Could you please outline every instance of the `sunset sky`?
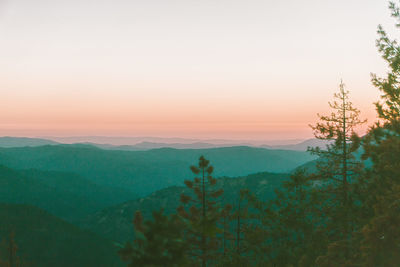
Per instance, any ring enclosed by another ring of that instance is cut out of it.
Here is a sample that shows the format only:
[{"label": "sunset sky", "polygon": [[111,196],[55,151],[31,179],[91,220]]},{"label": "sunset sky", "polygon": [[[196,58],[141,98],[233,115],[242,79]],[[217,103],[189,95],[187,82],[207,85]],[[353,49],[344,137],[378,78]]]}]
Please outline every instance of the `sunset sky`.
[{"label": "sunset sky", "polygon": [[0,0],[0,135],[29,136],[72,136],[76,135],[145,136],[244,139],[298,139],[312,137],[308,124],[316,122],[316,114],[329,112],[327,102],[331,100],[342,78],[350,91],[353,103],[363,111],[361,115],[372,123],[375,119],[374,102],[378,100],[379,92],[370,84],[370,73],[385,74],[386,67],[375,46],[377,24],[382,24],[394,38],[398,35],[384,0],[200,0],[34,0]]}]

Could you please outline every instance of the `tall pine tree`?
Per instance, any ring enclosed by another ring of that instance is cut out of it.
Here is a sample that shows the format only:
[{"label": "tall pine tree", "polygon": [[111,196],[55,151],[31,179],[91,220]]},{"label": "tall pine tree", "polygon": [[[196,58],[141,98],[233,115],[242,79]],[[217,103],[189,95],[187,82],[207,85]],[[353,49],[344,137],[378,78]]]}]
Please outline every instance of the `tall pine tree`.
[{"label": "tall pine tree", "polygon": [[[319,157],[317,164],[317,171],[312,177],[318,187],[321,194],[321,199],[326,199],[325,209],[323,214],[326,218],[328,238],[342,249],[344,258],[350,256],[351,246],[350,242],[352,233],[357,216],[355,216],[355,202],[352,185],[357,177],[362,173],[363,167],[362,163],[355,158],[355,152],[360,148],[360,139],[356,132],[356,128],[365,122],[358,117],[360,112],[349,100],[349,93],[346,89],[342,81],[339,86],[339,92],[334,94],[335,101],[328,103],[333,110],[331,114],[326,116],[322,116],[318,114],[320,121],[312,127],[316,138],[330,142],[325,149],[319,147],[313,148],[309,148],[309,151]],[[320,263],[326,260],[321,256]]]},{"label": "tall pine tree", "polygon": [[[355,259],[355,263],[365,266],[399,266],[400,258],[400,231],[398,227],[400,220],[400,147],[400,46],[397,41],[389,38],[383,27],[379,25],[377,45],[379,51],[389,67],[389,71],[384,78],[372,74],[372,83],[382,92],[381,100],[376,103],[376,108],[380,121],[373,126],[368,134],[364,144],[365,152],[364,157],[372,161],[373,165],[366,175],[367,184],[365,192],[366,197],[365,206],[373,207],[372,213],[369,222],[362,228],[360,246],[361,256]],[[397,21],[396,26],[400,28],[400,7],[391,1],[389,7],[392,15]]]},{"label": "tall pine tree", "polygon": [[191,170],[196,177],[192,180],[186,180],[185,185],[192,190],[192,194],[181,194],[181,200],[182,204],[178,209],[178,213],[186,223],[186,239],[188,243],[189,253],[193,260],[193,265],[200,265],[203,267],[208,266],[209,263],[216,260],[221,253],[221,237],[222,231],[218,225],[224,213],[220,205],[219,200],[224,191],[216,186],[217,180],[212,177],[213,168],[208,160],[201,156],[197,166],[191,166]]}]

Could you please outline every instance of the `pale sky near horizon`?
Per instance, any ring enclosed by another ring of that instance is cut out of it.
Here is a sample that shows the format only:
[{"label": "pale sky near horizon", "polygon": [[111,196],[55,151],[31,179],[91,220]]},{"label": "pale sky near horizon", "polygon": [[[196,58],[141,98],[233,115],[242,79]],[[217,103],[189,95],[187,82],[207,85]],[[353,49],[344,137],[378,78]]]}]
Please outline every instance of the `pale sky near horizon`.
[{"label": "pale sky near horizon", "polygon": [[350,91],[353,103],[363,111],[361,115],[372,123],[376,117],[373,102],[378,100],[379,92],[370,83],[370,72],[385,74],[386,67],[375,46],[377,24],[382,24],[394,38],[399,32],[394,29],[387,2],[382,0],[290,0],[286,1],[256,0],[144,0],[140,1],[116,0],[0,0],[0,135],[31,136],[70,136],[77,135],[146,136],[245,139],[295,139],[312,137],[308,124],[316,122],[316,113],[329,113],[328,103],[342,78]]}]

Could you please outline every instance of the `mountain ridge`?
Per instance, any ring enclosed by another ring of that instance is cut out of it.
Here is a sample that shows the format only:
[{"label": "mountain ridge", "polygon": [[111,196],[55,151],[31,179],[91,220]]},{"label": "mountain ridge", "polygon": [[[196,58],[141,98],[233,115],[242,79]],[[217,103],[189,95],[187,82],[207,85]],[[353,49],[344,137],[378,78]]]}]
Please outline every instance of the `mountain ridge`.
[{"label": "mountain ridge", "polygon": [[316,157],[306,152],[285,150],[274,150],[262,148],[246,147],[232,147],[201,149],[180,149],[164,148],[142,151],[105,150],[87,145],[67,145],[51,145],[35,147],[0,148],[0,164],[4,165],[13,169],[34,169],[63,172],[72,172],[86,178],[97,185],[123,188],[139,196],[146,195],[156,190],[169,186],[182,184],[183,180],[191,175],[189,168],[202,155],[209,159],[216,168],[215,177],[225,176],[236,177],[258,172],[288,172]]}]

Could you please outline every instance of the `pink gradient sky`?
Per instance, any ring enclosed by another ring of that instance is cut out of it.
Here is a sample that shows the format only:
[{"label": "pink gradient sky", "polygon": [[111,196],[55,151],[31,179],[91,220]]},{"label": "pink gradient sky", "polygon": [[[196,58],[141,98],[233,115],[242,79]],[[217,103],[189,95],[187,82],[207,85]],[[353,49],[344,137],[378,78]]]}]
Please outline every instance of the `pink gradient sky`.
[{"label": "pink gradient sky", "polygon": [[387,70],[375,47],[376,27],[380,22],[396,37],[385,1],[377,0],[264,1],[258,0],[237,1],[151,0],[142,1],[112,0],[98,1],[0,0],[0,135],[29,136],[53,135],[58,136],[85,135],[190,137],[197,138],[258,139],[295,139],[312,137],[308,124],[316,122],[316,114],[329,112],[328,104],[342,77],[350,90],[353,102],[372,123],[375,119],[374,102],[378,100],[379,92],[370,84],[370,72],[382,74]]}]

